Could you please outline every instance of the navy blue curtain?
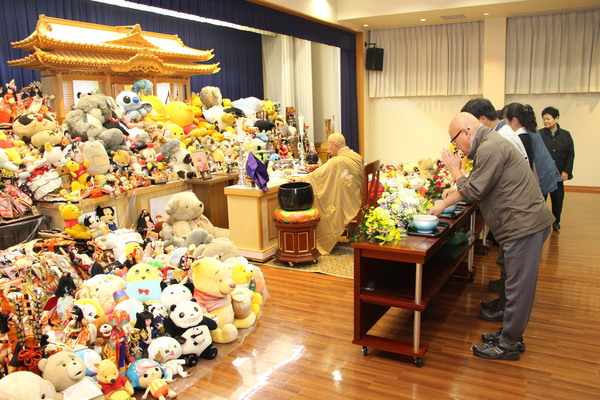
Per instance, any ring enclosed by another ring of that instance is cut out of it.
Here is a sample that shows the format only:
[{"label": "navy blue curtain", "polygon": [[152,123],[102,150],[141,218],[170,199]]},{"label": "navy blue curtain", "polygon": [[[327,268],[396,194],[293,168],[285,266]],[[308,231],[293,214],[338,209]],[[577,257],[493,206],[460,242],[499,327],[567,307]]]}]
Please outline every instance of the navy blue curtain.
[{"label": "navy blue curtain", "polygon": [[[199,91],[203,86],[212,85],[220,87],[223,96],[232,99],[251,96],[263,98],[262,55],[260,36],[256,34],[139,11],[82,0],[1,0],[0,5],[4,24],[0,29],[0,84],[14,78],[18,87],[26,85],[33,80],[39,80],[39,72],[8,67],[6,61],[24,57],[27,53],[11,48],[10,42],[24,39],[32,32],[38,19],[38,14],[44,14],[48,16],[108,25],[131,25],[139,23],[144,30],[178,35],[188,47],[206,50],[215,49],[215,58],[210,62],[221,62],[222,71],[213,75],[192,77],[191,86],[192,91]],[[291,15],[243,0],[129,0],[134,2],[168,9],[270,31],[341,48],[342,92],[342,128],[350,147],[358,150],[358,129],[356,75],[356,42],[354,33]]]},{"label": "navy blue curtain", "polygon": [[39,72],[7,66],[7,61],[24,57],[30,53],[13,48],[9,43],[24,39],[34,30],[39,14],[54,17],[113,26],[140,24],[143,30],[168,34],[177,34],[186,46],[203,50],[214,49],[215,57],[206,63],[219,62],[222,70],[216,74],[193,76],[191,80],[191,90],[198,92],[206,85],[219,86],[224,97],[234,100],[239,98],[253,96],[263,99],[262,60],[261,38],[259,34],[176,18],[83,0],[1,0],[0,11],[4,20],[0,33],[0,83],[4,84],[14,78],[18,88],[28,85],[32,80],[39,80]]}]

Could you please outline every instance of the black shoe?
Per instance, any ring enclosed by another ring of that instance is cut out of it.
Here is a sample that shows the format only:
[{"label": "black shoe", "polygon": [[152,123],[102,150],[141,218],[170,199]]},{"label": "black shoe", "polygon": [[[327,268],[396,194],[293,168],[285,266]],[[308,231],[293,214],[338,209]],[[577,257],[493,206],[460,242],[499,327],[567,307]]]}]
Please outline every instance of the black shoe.
[{"label": "black shoe", "polygon": [[497,293],[501,293],[502,289],[502,280],[500,279],[496,280],[489,281],[488,286],[489,290],[494,292]]},{"label": "black shoe", "polygon": [[492,300],[487,299],[481,300],[480,305],[481,309],[488,310],[497,310],[498,308],[500,298],[497,298]]},{"label": "black shoe", "polygon": [[558,222],[554,222],[553,225],[553,230],[555,231],[559,231],[560,229],[560,223]]},{"label": "black shoe", "polygon": [[[484,343],[492,345],[498,345],[500,336],[502,332],[502,327],[498,331],[490,333],[482,333],[482,339]],[[524,342],[523,335],[521,335],[516,343],[517,350],[520,352],[524,352],[526,348],[526,344]]]},{"label": "black shoe", "polygon": [[499,310],[495,309],[491,310],[482,309],[479,313],[479,318],[483,319],[484,320],[496,322],[502,322],[503,320],[503,316],[504,310]]},{"label": "black shoe", "polygon": [[502,347],[498,344],[489,344],[485,343],[472,346],[473,354],[479,357],[486,359],[499,359],[508,360],[512,361],[519,360],[520,356],[519,352],[516,348],[514,349],[506,349]]}]

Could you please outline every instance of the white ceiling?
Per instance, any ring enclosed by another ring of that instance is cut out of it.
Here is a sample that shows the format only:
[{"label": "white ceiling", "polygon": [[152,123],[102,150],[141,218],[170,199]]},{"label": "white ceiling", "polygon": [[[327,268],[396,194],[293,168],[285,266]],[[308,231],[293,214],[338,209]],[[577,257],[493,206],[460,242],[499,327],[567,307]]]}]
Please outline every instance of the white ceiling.
[{"label": "white ceiling", "polygon": [[[337,0],[336,9],[337,23],[358,30],[373,30],[412,26],[440,24],[482,20],[486,18],[511,17],[600,9],[600,0],[523,0],[519,1],[509,0],[348,0]],[[453,19],[444,19],[443,16],[453,16],[464,15],[464,17]],[[427,20],[423,22],[419,20],[423,18]]]}]

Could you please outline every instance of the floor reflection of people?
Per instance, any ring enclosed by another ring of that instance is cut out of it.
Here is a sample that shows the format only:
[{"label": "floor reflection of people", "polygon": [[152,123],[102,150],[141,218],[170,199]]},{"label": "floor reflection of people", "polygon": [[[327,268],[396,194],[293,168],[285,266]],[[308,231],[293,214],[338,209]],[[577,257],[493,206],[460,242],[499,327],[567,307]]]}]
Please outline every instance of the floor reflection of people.
[{"label": "floor reflection of people", "polygon": [[328,137],[327,144],[331,158],[322,166],[305,176],[293,179],[297,181],[301,181],[311,183],[315,198],[314,205],[319,211],[321,218],[316,229],[317,248],[322,255],[329,254],[344,231],[346,226],[357,214],[361,206],[364,178],[364,169],[363,158],[347,146],[344,136],[340,133],[333,133]]}]

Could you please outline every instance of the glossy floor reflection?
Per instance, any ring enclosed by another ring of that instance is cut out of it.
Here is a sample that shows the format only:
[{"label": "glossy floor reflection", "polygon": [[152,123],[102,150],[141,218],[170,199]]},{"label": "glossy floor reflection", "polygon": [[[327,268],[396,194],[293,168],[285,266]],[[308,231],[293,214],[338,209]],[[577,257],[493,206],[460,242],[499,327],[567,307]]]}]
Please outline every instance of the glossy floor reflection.
[{"label": "glossy floor reflection", "polygon": [[[458,278],[450,280],[422,315],[422,343],[429,345],[422,368],[417,368],[409,357],[373,350],[364,357],[360,347],[353,344],[353,280],[266,267],[262,268],[270,295],[263,314],[254,332],[227,355],[215,360],[202,360],[201,363],[213,363],[212,367],[190,387],[179,394],[178,399],[186,400],[197,399],[374,399],[600,399],[600,353],[597,342],[600,324],[600,249],[598,238],[600,231],[600,214],[588,212],[597,209],[599,195],[567,192],[561,231],[552,232],[544,247],[540,269],[536,302],[526,334],[527,349],[516,362],[483,360],[471,355],[471,345],[480,342],[481,332],[496,330],[501,324],[478,319],[479,302],[482,298],[495,296],[487,290],[488,281],[499,277],[495,263],[497,248],[491,248],[487,255],[476,256],[477,273],[473,282]],[[400,310],[391,310],[376,329],[401,337],[408,336],[413,317]]]}]

